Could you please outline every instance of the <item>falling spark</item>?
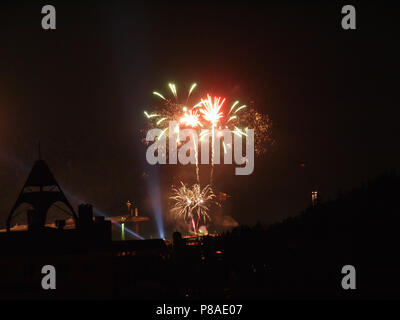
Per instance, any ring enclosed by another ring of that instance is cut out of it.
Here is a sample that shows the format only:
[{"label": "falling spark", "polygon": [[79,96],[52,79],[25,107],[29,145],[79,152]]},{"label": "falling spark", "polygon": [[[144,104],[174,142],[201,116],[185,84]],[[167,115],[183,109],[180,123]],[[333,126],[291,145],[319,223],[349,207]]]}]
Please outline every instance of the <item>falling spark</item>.
[{"label": "falling spark", "polygon": [[227,122],[231,121],[232,120],[237,118],[237,116],[233,115],[235,116],[231,116]]},{"label": "falling spark", "polygon": [[191,94],[196,87],[198,85],[195,83],[193,83],[189,91],[188,96],[189,98]]},{"label": "falling spark", "polygon": [[235,101],[231,108],[229,112],[230,113],[239,102],[240,101]]},{"label": "falling spark", "polygon": [[158,96],[164,100],[166,100],[166,98],[161,94],[155,91],[154,90],[153,94]]},{"label": "falling spark", "polygon": [[169,85],[168,83],[169,87],[175,98],[176,100],[177,98],[177,92],[175,84],[169,83]]},{"label": "falling spark", "polygon": [[168,127],[163,130],[162,131],[159,137],[158,136],[158,140],[161,139],[164,134],[168,129]]},{"label": "falling spark", "polygon": [[149,115],[145,110],[144,113],[145,114],[147,118],[157,117],[159,115],[155,114],[151,114]]},{"label": "falling spark", "polygon": [[234,113],[236,113],[242,109],[248,107],[245,105],[243,105],[237,109]]},{"label": "falling spark", "polygon": [[165,117],[161,118],[161,119],[157,121],[157,125],[158,125],[163,121],[167,119],[168,118]]}]

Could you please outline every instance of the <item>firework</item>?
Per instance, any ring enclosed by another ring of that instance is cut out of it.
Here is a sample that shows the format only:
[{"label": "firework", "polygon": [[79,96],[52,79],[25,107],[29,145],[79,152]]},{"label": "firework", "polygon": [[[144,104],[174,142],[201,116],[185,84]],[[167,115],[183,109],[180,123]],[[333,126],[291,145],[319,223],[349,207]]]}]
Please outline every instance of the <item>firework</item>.
[{"label": "firework", "polygon": [[174,201],[171,211],[177,219],[181,218],[186,222],[191,222],[193,228],[193,232],[197,234],[198,226],[202,220],[205,224],[210,218],[208,212],[210,207],[214,201],[215,195],[211,187],[208,185],[202,189],[199,184],[195,184],[190,188],[186,186],[182,181],[180,188],[172,188],[173,195],[169,198]]},{"label": "firework", "polygon": [[[200,111],[202,114],[204,119],[210,123],[210,130],[204,130],[200,135],[199,141],[201,141],[206,137],[211,135],[213,144],[215,133],[227,128],[235,135],[242,137],[247,137],[246,130],[248,128],[254,129],[255,133],[255,144],[254,149],[256,154],[260,155],[261,154],[266,153],[268,146],[273,144],[271,133],[272,122],[267,114],[260,113],[253,108],[246,105],[241,105],[238,100],[234,102],[227,112],[224,112],[223,107],[225,100],[218,97],[214,97],[214,102],[212,99],[208,94],[206,99],[201,100],[203,107]],[[227,152],[227,146],[223,141],[222,145],[225,153]]]},{"label": "firework", "polygon": [[203,131],[200,135],[200,140],[205,137],[213,134],[213,127],[216,130],[228,129],[234,134],[240,136],[246,136],[245,131],[246,128],[251,128],[255,130],[255,153],[260,154],[267,152],[267,144],[273,141],[270,137],[271,126],[271,122],[268,115],[258,112],[253,108],[239,102],[238,100],[234,101],[230,107],[224,110],[225,98],[217,97],[213,97],[207,93],[207,98],[196,100],[190,104],[190,97],[197,87],[195,82],[189,87],[185,98],[179,96],[177,86],[169,82],[168,87],[172,96],[171,99],[156,91],[152,92],[156,95],[163,103],[152,112],[144,111],[144,114],[148,121],[149,128],[159,128],[166,132],[168,129],[168,121],[176,121],[182,126],[198,130],[205,127],[206,123],[210,124],[209,130]]},{"label": "firework", "polygon": [[214,101],[212,101],[211,95],[207,95],[207,99],[203,100],[202,98],[201,103],[204,107],[199,111],[202,113],[205,120],[210,122],[213,127],[215,127],[219,120],[219,119],[223,117],[223,112],[221,112],[221,109],[225,101],[225,97],[221,102],[221,97],[214,97]]},{"label": "firework", "polygon": [[[200,101],[204,108],[200,109],[201,114],[202,112],[203,117],[206,121],[210,122],[211,126],[211,135],[212,139],[211,142],[211,146],[214,146],[215,138],[215,128],[220,119],[223,117],[223,112],[220,111],[225,101],[225,97],[221,102],[221,97],[214,97],[214,102],[209,94],[206,99]],[[211,166],[210,179],[210,183],[212,186],[213,182],[214,158],[214,148],[212,147]]]},{"label": "firework", "polygon": [[[186,96],[185,103],[181,103],[183,99],[178,95],[177,85],[169,82],[168,87],[173,97],[169,98],[156,91],[152,91],[154,95],[161,99],[162,104],[150,113],[144,110],[144,114],[148,121],[148,129],[154,128],[158,128],[162,129],[162,135],[167,134],[169,127],[169,121],[176,121],[183,127],[194,129],[198,129],[203,126],[198,108],[202,106],[202,103],[198,101],[193,102],[190,98],[197,86],[194,82],[190,87]],[[198,150],[198,146],[195,144],[196,164],[196,175],[197,183],[199,183]],[[166,145],[165,155],[169,154],[169,144]],[[180,146],[181,142],[178,134],[177,141],[178,147]],[[147,143],[144,138],[142,142]],[[157,138],[160,139],[161,135]]]},{"label": "firework", "polygon": [[[215,137],[219,137],[223,134],[222,130],[228,129],[235,136],[247,138],[247,128],[254,129],[254,149],[256,154],[261,154],[266,152],[270,142],[271,121],[267,115],[256,111],[252,104],[248,106],[239,102],[238,100],[230,102],[228,99],[207,94],[205,98],[196,100],[194,92],[197,87],[196,82],[187,87],[186,94],[182,94],[174,83],[168,83],[169,94],[165,94],[155,91],[153,93],[160,103],[150,111],[143,111],[148,124],[146,131],[153,128],[161,129],[161,133],[158,139],[169,134],[169,121],[180,123],[174,134],[178,133],[177,142],[177,149],[182,145],[179,136],[179,128],[189,128],[194,130],[192,135],[199,134],[198,143],[203,142],[207,137],[206,144],[211,143],[211,161],[210,184],[202,188],[200,184],[198,160],[199,152],[199,144],[194,145],[196,164],[196,175],[197,183],[189,186],[182,182],[178,188],[172,188],[172,194],[170,198],[172,205],[170,212],[177,218],[189,223],[193,232],[197,234],[200,223],[210,220],[210,210],[211,206],[220,204],[215,200],[215,195],[213,191],[214,147]],[[232,148],[232,143],[221,141],[224,153],[230,152]],[[165,156],[169,155],[170,142],[162,146]],[[197,140],[193,135],[193,141]],[[144,138],[144,143],[148,143]]]},{"label": "firework", "polygon": [[194,128],[198,126],[203,126],[201,122],[200,121],[200,115],[197,110],[188,110],[190,111],[186,111],[184,114],[180,119],[180,123],[190,127]]},{"label": "firework", "polygon": [[[168,135],[169,121],[175,121],[179,123],[181,127],[195,128],[199,128],[203,126],[199,111],[195,109],[202,105],[200,101],[194,101],[191,97],[197,86],[194,82],[188,89],[187,94],[180,96],[178,93],[178,89],[176,85],[170,82],[168,85],[171,97],[153,90],[153,94],[161,100],[161,104],[155,107],[152,112],[144,111],[144,115],[148,121],[148,128],[142,130],[145,136],[148,129],[157,128],[161,129],[164,134]],[[169,145],[166,148],[166,155],[169,151]],[[177,139],[178,146],[182,143]],[[147,143],[143,137],[143,141],[146,145]]]},{"label": "firework", "polygon": [[259,112],[253,108],[248,108],[238,119],[233,122],[233,125],[237,127],[234,130],[234,134],[246,135],[244,130],[238,128],[254,128],[254,147],[255,153],[259,155],[264,154],[269,150],[267,149],[275,143],[271,136],[272,122],[267,114]]},{"label": "firework", "polygon": [[193,110],[200,105],[199,101],[191,106],[189,99],[197,86],[194,82],[190,87],[186,96],[185,103],[183,103],[181,98],[178,95],[178,90],[176,85],[169,82],[168,87],[174,98],[167,98],[162,94],[153,90],[153,94],[162,100],[162,105],[156,108],[155,112],[149,113],[144,111],[145,116],[150,120],[149,126],[152,128],[161,128],[166,129],[165,125],[168,125],[168,121],[176,121],[188,127],[193,127],[201,126],[200,116],[197,110]]},{"label": "firework", "polygon": [[[254,129],[255,133],[254,140],[254,147],[255,153],[259,155],[265,153],[271,142],[273,142],[270,136],[271,126],[271,122],[268,116],[257,111],[253,108],[241,103],[237,100],[233,102],[230,106],[226,106],[226,98],[218,97],[207,94],[207,97],[199,100],[191,98],[192,94],[197,87],[196,83],[188,86],[187,93],[182,95],[178,93],[178,89],[175,84],[169,83],[167,87],[171,93],[167,96],[154,90],[153,94],[162,101],[160,105],[150,112],[144,110],[144,114],[148,121],[148,129],[155,128],[161,129],[161,134],[158,139],[165,135],[168,135],[169,125],[169,121],[175,121],[179,124],[181,128],[190,128],[196,130],[200,137],[198,140],[199,144],[211,135],[211,162],[210,185],[213,185],[214,155],[214,151],[215,135],[221,134],[222,130],[228,129],[231,133],[239,137],[247,137],[246,130],[248,128]],[[196,172],[197,183],[200,183],[199,178],[198,153],[199,146],[195,144]],[[231,145],[222,141],[223,153],[228,153],[232,147]],[[177,147],[179,148],[182,143],[179,138],[179,128],[177,128]],[[169,153],[169,148],[170,144],[165,145],[165,158]],[[147,143],[144,138],[143,143]]]},{"label": "firework", "polygon": [[[163,134],[167,134],[169,120],[178,122],[181,126],[199,130],[204,128],[208,123],[210,126],[208,130],[204,130],[200,135],[200,141],[208,136],[213,136],[215,130],[229,129],[233,134],[240,136],[246,136],[245,131],[246,128],[251,128],[255,130],[255,151],[257,154],[266,153],[268,142],[271,142],[270,136],[271,122],[268,116],[257,111],[244,104],[240,104],[238,100],[234,101],[230,107],[224,110],[224,106],[226,98],[217,97],[207,94],[207,98],[196,100],[190,104],[190,97],[197,87],[195,82],[189,87],[185,98],[179,96],[177,86],[169,82],[168,87],[172,97],[170,98],[156,91],[152,93],[162,101],[161,106],[155,108],[153,112],[144,111],[144,115],[148,120],[148,124],[149,128],[159,128],[163,130]],[[226,145],[223,150],[226,152]],[[186,101],[183,104],[182,100]]]},{"label": "firework", "polygon": [[228,112],[224,112],[222,109],[225,101],[225,98],[221,100],[221,97],[214,97],[214,101],[210,95],[207,95],[207,99],[201,99],[202,108],[199,110],[205,120],[210,124],[210,130],[204,130],[200,135],[200,140],[205,137],[211,135],[212,137],[215,133],[215,129],[218,133],[219,130],[226,129],[230,130],[232,133],[240,136],[244,135],[245,130],[238,127],[238,123],[243,124],[243,120],[239,121],[239,112],[248,107],[244,105],[239,106],[239,101],[235,101],[230,108]]}]

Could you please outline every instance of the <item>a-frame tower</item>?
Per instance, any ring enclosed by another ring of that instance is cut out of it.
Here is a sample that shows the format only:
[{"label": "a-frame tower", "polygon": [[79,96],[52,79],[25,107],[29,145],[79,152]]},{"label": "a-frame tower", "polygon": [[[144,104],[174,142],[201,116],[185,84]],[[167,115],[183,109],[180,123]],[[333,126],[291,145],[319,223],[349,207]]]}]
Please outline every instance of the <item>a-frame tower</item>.
[{"label": "a-frame tower", "polygon": [[28,227],[31,226],[40,227],[45,225],[47,213],[50,207],[57,202],[61,202],[65,204],[71,212],[71,215],[74,219],[76,225],[78,220],[73,208],[65,196],[61,188],[44,160],[37,160],[34,164],[28,177],[13,207],[12,208],[6,223],[7,231],[10,231],[11,221],[16,210],[21,204],[26,203],[30,204],[34,209],[28,212]]}]

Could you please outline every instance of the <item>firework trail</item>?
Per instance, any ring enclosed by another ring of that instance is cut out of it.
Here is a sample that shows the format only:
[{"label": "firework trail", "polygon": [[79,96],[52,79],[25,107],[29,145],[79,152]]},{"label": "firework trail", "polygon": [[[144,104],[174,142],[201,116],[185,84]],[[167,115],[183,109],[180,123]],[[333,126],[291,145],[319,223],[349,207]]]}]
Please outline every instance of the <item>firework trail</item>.
[{"label": "firework trail", "polygon": [[[180,122],[187,126],[194,128],[198,126],[203,126],[203,124],[201,123],[199,118],[200,116],[197,111],[190,110],[185,113],[183,117],[181,117]],[[198,143],[194,143],[195,161],[196,161],[195,166],[196,164],[196,177],[198,185],[200,183],[199,178],[198,154]],[[196,141],[195,138],[194,133],[192,136],[194,142]]]},{"label": "firework trail", "polygon": [[[194,147],[196,163],[196,175],[197,183],[200,184],[199,174],[198,157],[198,147],[196,143],[194,143]],[[195,141],[194,135],[193,137],[193,141]]]},{"label": "firework trail", "polygon": [[209,94],[207,95],[207,99],[203,100],[202,98],[201,102],[204,108],[200,109],[201,114],[202,112],[203,117],[206,121],[210,122],[211,126],[211,131],[212,143],[211,141],[212,149],[211,164],[210,183],[212,186],[213,182],[213,178],[214,156],[215,130],[215,128],[218,122],[223,116],[223,112],[220,111],[225,101],[225,97],[220,103],[221,97],[214,97],[214,102]]}]

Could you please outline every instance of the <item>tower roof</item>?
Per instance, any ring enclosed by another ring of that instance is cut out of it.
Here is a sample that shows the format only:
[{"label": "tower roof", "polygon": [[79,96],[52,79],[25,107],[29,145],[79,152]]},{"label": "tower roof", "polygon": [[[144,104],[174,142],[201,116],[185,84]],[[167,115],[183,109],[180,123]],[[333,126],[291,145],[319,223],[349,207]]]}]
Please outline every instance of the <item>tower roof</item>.
[{"label": "tower roof", "polygon": [[51,172],[47,164],[44,160],[37,160],[34,164],[30,172],[27,180],[23,188],[27,187],[44,186],[53,186],[58,185],[58,184],[55,178]]},{"label": "tower roof", "polygon": [[68,207],[71,212],[71,216],[77,221],[77,217],[71,205],[65,196],[57,181],[44,160],[37,160],[34,164],[24,185],[15,203],[10,212],[7,222],[7,230],[10,230],[11,220],[16,210],[21,204],[26,203],[30,204],[34,209],[35,221],[39,221],[39,225],[44,225],[46,218],[48,209],[56,202],[62,202]]}]

